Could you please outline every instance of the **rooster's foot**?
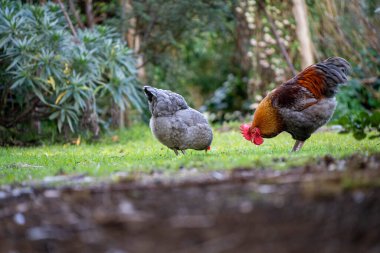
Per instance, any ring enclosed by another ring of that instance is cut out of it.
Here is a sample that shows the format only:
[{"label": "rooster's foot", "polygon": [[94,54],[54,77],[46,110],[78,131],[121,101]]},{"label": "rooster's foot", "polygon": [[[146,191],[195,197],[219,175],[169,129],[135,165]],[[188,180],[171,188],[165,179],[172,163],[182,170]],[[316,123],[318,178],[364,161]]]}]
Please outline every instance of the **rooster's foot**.
[{"label": "rooster's foot", "polygon": [[292,152],[296,152],[300,150],[302,147],[304,143],[304,141],[302,141],[296,140],[296,141],[293,147]]}]

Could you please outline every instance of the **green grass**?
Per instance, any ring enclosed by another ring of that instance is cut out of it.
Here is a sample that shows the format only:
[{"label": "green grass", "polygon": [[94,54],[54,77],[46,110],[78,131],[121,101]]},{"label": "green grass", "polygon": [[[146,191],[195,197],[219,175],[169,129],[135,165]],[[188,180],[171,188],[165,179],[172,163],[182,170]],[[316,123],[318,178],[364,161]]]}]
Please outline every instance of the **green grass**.
[{"label": "green grass", "polygon": [[256,146],[243,139],[238,131],[230,131],[226,132],[214,131],[214,139],[210,153],[199,151],[188,150],[186,155],[175,156],[174,152],[161,145],[151,134],[147,126],[137,126],[127,130],[118,132],[119,142],[113,142],[111,136],[105,136],[99,143],[93,144],[83,143],[79,146],[71,145],[53,145],[28,148],[8,147],[0,147],[0,184],[10,184],[40,180],[47,176],[53,176],[61,173],[66,174],[85,174],[102,179],[110,178],[112,174],[119,171],[130,172],[150,172],[154,170],[160,170],[168,173],[178,171],[180,167],[189,168],[196,168],[200,171],[215,170],[224,170],[239,167],[248,167],[285,169],[291,166],[301,165],[314,159],[328,154],[340,158],[357,152],[362,153],[369,153],[380,152],[380,139],[357,141],[350,135],[344,135],[331,132],[323,132],[315,133],[305,144],[302,150],[297,153],[289,153],[295,141],[286,132],[272,139],[266,139],[263,145]]}]

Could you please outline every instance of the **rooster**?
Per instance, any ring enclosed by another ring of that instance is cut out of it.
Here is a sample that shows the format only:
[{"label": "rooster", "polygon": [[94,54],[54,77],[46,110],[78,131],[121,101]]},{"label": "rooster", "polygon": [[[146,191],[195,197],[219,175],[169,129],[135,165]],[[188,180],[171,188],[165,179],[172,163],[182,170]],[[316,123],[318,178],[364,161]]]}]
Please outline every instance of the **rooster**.
[{"label": "rooster", "polygon": [[152,115],[150,122],[150,127],[154,136],[163,144],[174,151],[177,156],[179,149],[184,155],[186,149],[205,150],[205,151],[210,150],[210,146],[213,138],[212,130],[205,117],[199,112],[189,107],[183,97],[176,93],[166,90],[158,89],[148,86],[144,86],[144,91],[149,103],[149,109]]},{"label": "rooster", "polygon": [[347,82],[347,77],[351,69],[350,65],[345,59],[338,57],[332,57],[310,66],[291,79],[281,85],[272,91],[261,101],[256,110],[251,124],[242,124],[240,128],[243,137],[257,145],[263,144],[263,138],[272,138],[284,131],[288,132],[296,141],[292,151],[299,151],[302,147],[304,143],[316,130],[329,121],[335,110],[337,104],[335,96],[338,91],[338,86]]}]

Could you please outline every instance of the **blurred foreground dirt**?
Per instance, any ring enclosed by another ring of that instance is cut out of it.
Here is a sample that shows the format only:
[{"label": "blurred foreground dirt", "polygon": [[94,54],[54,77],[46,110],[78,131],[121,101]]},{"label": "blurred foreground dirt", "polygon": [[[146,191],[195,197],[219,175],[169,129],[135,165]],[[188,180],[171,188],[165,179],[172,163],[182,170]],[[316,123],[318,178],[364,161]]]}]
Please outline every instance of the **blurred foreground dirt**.
[{"label": "blurred foreground dirt", "polygon": [[135,180],[128,178],[112,184],[108,183],[86,186],[34,187],[4,187],[0,189],[0,252],[12,253],[35,252],[100,252],[113,253],[134,252],[177,253],[256,252],[365,252],[370,253],[380,252],[380,154],[368,156],[355,155],[344,160],[337,160],[327,156],[310,165],[281,172],[269,170],[241,168],[226,172],[193,173],[185,170],[171,177],[148,176]]}]

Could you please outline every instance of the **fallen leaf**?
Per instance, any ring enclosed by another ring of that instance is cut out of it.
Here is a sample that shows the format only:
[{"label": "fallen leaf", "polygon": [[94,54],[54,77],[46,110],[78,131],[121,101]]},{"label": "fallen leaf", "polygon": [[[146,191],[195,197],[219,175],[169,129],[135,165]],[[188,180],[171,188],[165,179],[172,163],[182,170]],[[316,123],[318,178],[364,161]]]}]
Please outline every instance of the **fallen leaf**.
[{"label": "fallen leaf", "polygon": [[114,135],[113,137],[112,135],[112,141],[114,142],[118,142],[119,140],[119,136],[118,135]]}]

